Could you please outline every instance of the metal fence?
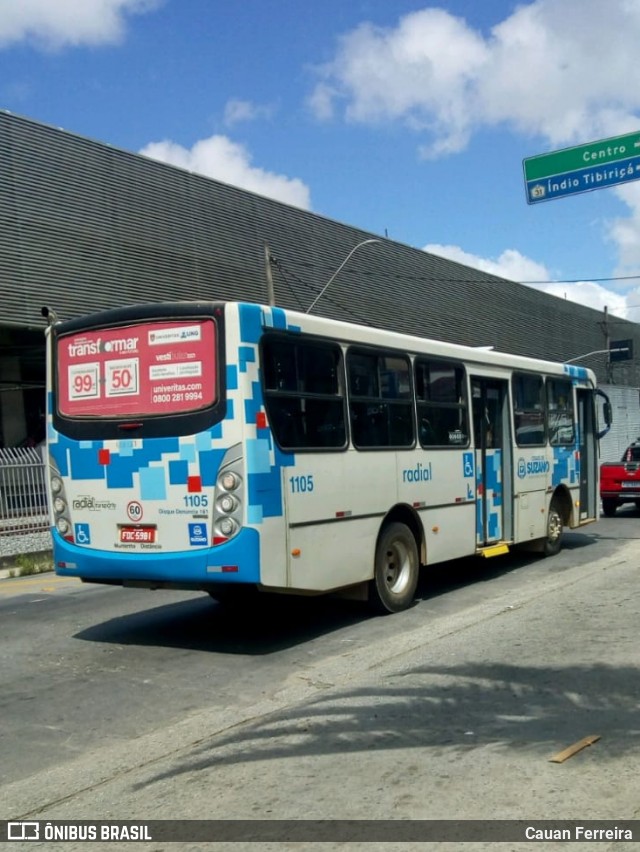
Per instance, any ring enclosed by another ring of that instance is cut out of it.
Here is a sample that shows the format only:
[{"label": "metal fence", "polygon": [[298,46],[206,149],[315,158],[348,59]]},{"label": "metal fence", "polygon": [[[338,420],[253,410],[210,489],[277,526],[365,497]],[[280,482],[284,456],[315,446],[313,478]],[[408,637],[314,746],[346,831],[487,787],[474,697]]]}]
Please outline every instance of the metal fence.
[{"label": "metal fence", "polygon": [[45,531],[49,529],[49,521],[45,463],[42,448],[0,448],[0,536]]}]

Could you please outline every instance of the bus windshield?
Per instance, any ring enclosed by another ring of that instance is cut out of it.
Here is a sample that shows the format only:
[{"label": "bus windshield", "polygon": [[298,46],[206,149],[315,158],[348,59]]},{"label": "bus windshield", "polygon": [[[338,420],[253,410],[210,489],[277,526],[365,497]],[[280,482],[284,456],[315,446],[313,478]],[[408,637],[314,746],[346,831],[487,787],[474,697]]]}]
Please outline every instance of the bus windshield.
[{"label": "bus windshield", "polygon": [[217,398],[216,375],[216,329],[213,319],[186,319],[178,321],[150,321],[110,328],[103,328],[64,335],[57,340],[57,392],[58,412],[62,417],[105,418],[137,417],[192,412],[213,405]]}]

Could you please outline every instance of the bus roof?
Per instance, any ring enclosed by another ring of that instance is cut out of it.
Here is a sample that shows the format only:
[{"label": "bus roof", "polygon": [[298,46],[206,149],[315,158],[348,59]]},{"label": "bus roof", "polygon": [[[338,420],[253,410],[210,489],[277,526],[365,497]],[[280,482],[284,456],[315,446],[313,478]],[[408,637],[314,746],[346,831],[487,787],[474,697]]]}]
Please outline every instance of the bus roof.
[{"label": "bus roof", "polygon": [[438,340],[425,336],[410,335],[378,327],[338,320],[285,308],[254,303],[225,300],[185,300],[178,301],[132,304],[58,322],[53,327],[56,334],[64,334],[89,328],[134,322],[143,318],[166,318],[174,314],[181,316],[213,312],[233,305],[260,311],[262,315],[262,326],[266,329],[303,332],[342,342],[404,350],[414,353],[423,353],[490,367],[540,372],[563,375],[596,385],[596,375],[591,369],[573,364],[496,351],[490,345],[477,347]]}]

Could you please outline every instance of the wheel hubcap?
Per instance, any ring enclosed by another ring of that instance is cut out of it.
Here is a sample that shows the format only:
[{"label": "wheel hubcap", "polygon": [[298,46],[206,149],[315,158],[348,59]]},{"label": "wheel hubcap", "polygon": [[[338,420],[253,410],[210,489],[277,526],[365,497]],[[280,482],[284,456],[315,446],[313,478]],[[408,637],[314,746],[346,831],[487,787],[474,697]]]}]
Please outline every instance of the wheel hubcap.
[{"label": "wheel hubcap", "polygon": [[561,534],[562,526],[561,518],[557,512],[551,512],[549,517],[548,532],[548,537],[550,541],[555,542]]},{"label": "wheel hubcap", "polygon": [[409,551],[401,542],[395,542],[388,547],[385,554],[384,577],[385,584],[388,590],[395,594],[399,594],[404,591],[409,581],[411,570]]}]

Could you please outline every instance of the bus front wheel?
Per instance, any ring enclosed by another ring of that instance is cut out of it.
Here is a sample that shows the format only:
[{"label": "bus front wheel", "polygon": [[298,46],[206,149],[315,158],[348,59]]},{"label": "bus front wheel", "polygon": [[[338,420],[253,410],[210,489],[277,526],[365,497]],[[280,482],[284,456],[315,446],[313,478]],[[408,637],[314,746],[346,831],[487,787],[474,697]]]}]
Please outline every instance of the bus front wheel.
[{"label": "bus front wheel", "polygon": [[543,551],[545,556],[552,556],[557,554],[561,550],[563,527],[564,523],[562,513],[559,505],[556,499],[553,499],[550,505],[547,522],[547,535],[544,541]]},{"label": "bus front wheel", "polygon": [[417,545],[411,530],[403,523],[391,523],[382,530],[376,549],[374,572],[374,576],[370,583],[369,602],[374,611],[383,614],[399,612],[410,606],[414,598],[418,580],[419,562]]}]

